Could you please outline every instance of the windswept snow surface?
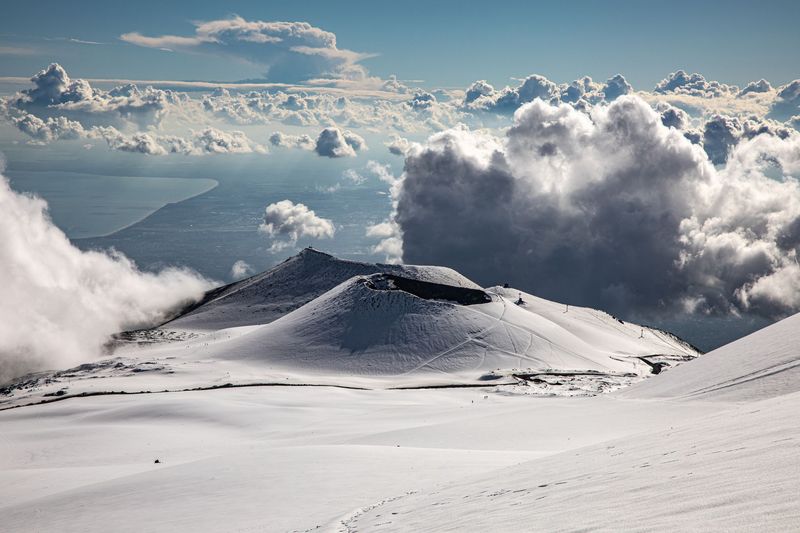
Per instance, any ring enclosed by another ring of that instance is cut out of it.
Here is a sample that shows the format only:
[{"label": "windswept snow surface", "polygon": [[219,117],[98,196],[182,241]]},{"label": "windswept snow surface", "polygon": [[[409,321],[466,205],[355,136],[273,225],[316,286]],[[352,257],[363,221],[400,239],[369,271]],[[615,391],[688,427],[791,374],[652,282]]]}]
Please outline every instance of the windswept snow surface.
[{"label": "windswept snow surface", "polygon": [[[736,406],[712,415],[688,417],[681,421],[662,425],[663,429],[628,436],[464,478],[444,487],[418,491],[339,519],[339,531],[426,532],[452,531],[798,531],[800,526],[800,421],[797,415],[800,397],[797,393],[743,406]],[[654,417],[674,407],[668,404],[652,405]]]},{"label": "windswept snow surface", "polygon": [[687,400],[630,400],[607,395],[584,398],[547,398],[503,394],[502,388],[415,390],[348,390],[330,387],[254,387],[190,392],[87,397],[0,411],[0,514],[4,531],[321,531],[340,532],[363,531],[796,531],[800,526],[800,442],[800,392],[747,403]]},{"label": "windswept snow surface", "polygon": [[[87,532],[336,531],[342,518],[380,502],[413,492],[438,490],[447,482],[484,473],[490,477],[504,468],[566,450],[673,424],[699,411],[695,406],[678,405],[664,409],[656,418],[649,406],[595,398],[537,398],[492,394],[489,389],[405,390],[360,391],[323,387],[260,387],[192,392],[75,398],[50,404],[0,411],[0,530],[12,532],[39,531]],[[537,529],[523,524],[505,531]]]}]

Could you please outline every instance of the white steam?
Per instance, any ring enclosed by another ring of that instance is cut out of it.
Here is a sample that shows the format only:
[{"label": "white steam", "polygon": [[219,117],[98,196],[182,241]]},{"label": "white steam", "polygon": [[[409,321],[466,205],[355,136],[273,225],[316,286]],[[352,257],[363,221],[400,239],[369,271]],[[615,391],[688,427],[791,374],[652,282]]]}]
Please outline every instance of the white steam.
[{"label": "white steam", "polygon": [[64,233],[53,224],[48,215],[46,202],[37,197],[13,191],[4,177],[0,175],[0,279],[3,283],[0,301],[0,383],[32,371],[73,365],[97,357],[112,334],[123,330],[154,325],[164,320],[183,305],[199,299],[211,284],[193,271],[177,268],[168,268],[157,273],[142,272],[125,256],[116,252],[82,251],[72,245]]}]

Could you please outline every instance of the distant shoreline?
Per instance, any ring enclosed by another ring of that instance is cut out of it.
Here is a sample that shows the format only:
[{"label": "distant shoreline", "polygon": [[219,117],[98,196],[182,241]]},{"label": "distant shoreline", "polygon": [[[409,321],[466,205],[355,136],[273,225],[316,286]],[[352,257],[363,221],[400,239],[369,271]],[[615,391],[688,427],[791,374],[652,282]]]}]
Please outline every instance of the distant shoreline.
[{"label": "distant shoreline", "polygon": [[216,189],[219,185],[219,181],[209,178],[165,178],[168,179],[179,179],[183,180],[194,179],[199,179],[208,180],[212,182],[207,189],[177,201],[169,202],[166,203],[142,217],[126,225],[108,233],[99,235],[83,236],[73,240],[78,240],[98,238],[104,238],[111,237],[118,233],[144,221],[163,209],[171,205],[176,205],[192,199]]},{"label": "distant shoreline", "polygon": [[[13,188],[18,191],[31,193],[47,201],[51,218],[71,241],[109,237],[143,221],[168,205],[181,203],[216,189],[220,181],[212,178],[196,178],[176,176],[145,176],[93,174],[89,172],[56,172],[57,176],[47,176],[54,171],[41,171],[25,170],[7,173]],[[102,199],[94,203],[77,201],[67,188],[60,189],[57,181],[71,179],[87,187],[99,182],[107,186],[95,194]],[[73,213],[91,211],[96,227],[74,226]],[[133,190],[135,195],[130,206],[114,201],[114,196],[123,197]],[[156,180],[159,185],[151,190],[150,196],[144,192],[149,189],[144,180]],[[182,192],[181,185],[192,181],[191,190]],[[115,190],[113,183],[119,185],[119,191]]]}]

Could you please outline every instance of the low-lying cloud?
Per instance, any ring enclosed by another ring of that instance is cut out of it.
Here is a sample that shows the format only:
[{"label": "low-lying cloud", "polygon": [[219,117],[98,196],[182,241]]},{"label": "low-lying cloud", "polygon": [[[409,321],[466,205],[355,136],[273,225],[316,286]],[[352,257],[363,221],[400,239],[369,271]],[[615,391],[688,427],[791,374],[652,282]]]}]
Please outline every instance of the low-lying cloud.
[{"label": "low-lying cloud", "polygon": [[243,260],[238,260],[234,262],[231,268],[230,277],[235,281],[240,280],[249,276],[253,274],[253,270],[252,266]]},{"label": "low-lying cloud", "polygon": [[140,271],[132,261],[114,251],[82,251],[72,245],[65,235],[50,221],[45,200],[13,191],[4,177],[0,176],[0,279],[4,280],[0,303],[0,383],[30,372],[52,368],[61,368],[92,360],[102,354],[104,345],[115,332],[159,324],[185,305],[199,299],[212,284],[194,272],[180,268],[168,268],[156,273]]},{"label": "low-lying cloud", "polygon": [[32,88],[21,91],[12,104],[15,108],[35,115],[40,118],[61,117],[80,122],[85,128],[95,125],[109,125],[120,126],[130,123],[142,126],[160,123],[170,107],[179,104],[186,97],[172,91],[166,91],[148,87],[142,90],[131,84],[118,87],[110,91],[99,90],[91,86],[88,81],[81,79],[71,79],[64,68],[57,63],[53,63],[31,78]]}]

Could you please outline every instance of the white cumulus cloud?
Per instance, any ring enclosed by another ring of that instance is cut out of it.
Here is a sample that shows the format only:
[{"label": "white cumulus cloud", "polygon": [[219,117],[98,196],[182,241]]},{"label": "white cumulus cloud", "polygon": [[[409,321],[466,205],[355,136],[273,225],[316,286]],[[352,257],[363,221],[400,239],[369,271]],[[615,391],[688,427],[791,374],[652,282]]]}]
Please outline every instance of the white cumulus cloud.
[{"label": "white cumulus cloud", "polygon": [[315,212],[302,203],[295,203],[289,200],[284,200],[270,204],[266,207],[262,223],[258,230],[274,238],[282,239],[273,242],[272,249],[276,250],[295,245],[299,239],[305,237],[317,239],[332,238],[335,233],[335,226],[331,220],[317,216]]}]

